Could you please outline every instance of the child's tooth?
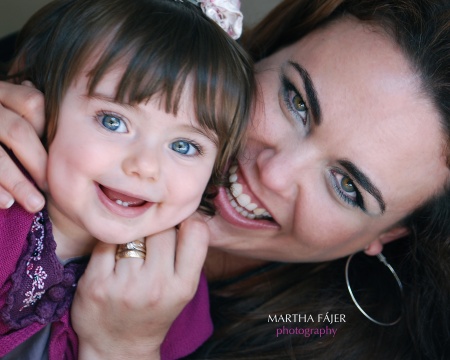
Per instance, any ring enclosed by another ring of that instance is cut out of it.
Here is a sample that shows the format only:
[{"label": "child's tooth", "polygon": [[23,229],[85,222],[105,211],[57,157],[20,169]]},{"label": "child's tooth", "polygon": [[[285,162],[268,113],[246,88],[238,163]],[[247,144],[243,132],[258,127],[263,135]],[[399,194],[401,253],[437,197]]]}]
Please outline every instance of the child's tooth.
[{"label": "child's tooth", "polygon": [[118,198],[115,202],[119,205],[126,207],[130,206],[129,205],[129,203],[127,202],[125,202],[119,199]]}]

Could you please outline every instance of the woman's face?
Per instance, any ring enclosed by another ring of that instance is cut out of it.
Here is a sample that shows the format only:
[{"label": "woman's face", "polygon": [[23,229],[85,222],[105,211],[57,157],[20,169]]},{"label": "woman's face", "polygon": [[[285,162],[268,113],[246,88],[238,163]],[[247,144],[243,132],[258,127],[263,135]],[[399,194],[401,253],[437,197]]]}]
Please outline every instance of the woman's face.
[{"label": "woman's face", "polygon": [[246,149],[237,167],[232,167],[232,197],[223,188],[216,202],[221,214],[210,221],[212,236],[211,245],[236,254],[263,259],[291,261],[318,261],[336,258],[364,249],[370,254],[378,253],[384,244],[404,234],[404,229],[395,225],[426,199],[441,188],[448,177],[443,150],[444,138],[439,122],[438,112],[420,86],[420,80],[398,48],[380,29],[369,28],[353,18],[345,18],[310,34],[298,42],[261,61],[257,66],[260,94]]}]

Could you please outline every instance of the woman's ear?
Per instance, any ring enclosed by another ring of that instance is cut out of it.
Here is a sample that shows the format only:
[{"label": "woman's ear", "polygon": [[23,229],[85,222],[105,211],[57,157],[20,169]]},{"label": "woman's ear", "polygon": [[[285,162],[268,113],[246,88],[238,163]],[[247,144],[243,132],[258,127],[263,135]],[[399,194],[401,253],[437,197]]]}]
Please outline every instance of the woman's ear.
[{"label": "woman's ear", "polygon": [[366,255],[373,256],[378,255],[383,249],[383,245],[398,239],[405,236],[409,234],[409,229],[403,226],[399,226],[385,232],[381,234],[377,239],[372,242],[366,247],[364,251],[365,251]]}]

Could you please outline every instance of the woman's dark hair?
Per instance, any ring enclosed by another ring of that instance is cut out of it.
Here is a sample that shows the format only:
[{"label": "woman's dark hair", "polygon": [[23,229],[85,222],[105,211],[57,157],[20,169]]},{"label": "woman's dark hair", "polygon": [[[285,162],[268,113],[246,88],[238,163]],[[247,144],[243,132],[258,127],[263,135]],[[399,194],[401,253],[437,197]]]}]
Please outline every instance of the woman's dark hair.
[{"label": "woman's dark hair", "polygon": [[[47,123],[45,143],[49,144],[53,139],[57,126],[57,118],[61,102],[68,88],[83,71],[89,70],[88,94],[92,96],[97,85],[105,74],[119,65],[125,68],[116,93],[116,101],[131,104],[143,102],[154,96],[161,96],[166,111],[176,114],[182,91],[186,85],[193,89],[192,100],[200,126],[218,136],[218,154],[211,182],[216,184],[222,182],[222,171],[239,150],[242,142],[253,96],[254,84],[251,61],[238,43],[233,40],[213,21],[203,14],[200,8],[187,1],[159,0],[56,0],[44,7],[31,18],[20,33],[15,68],[21,70],[14,74],[16,81],[31,80],[45,95],[45,107]],[[87,62],[93,60],[97,63],[91,69],[85,69]]]},{"label": "woman's dark hair", "polygon": [[[191,359],[298,359],[307,360],[360,359],[393,360],[428,359],[450,359],[450,188],[448,184],[403,220],[403,224],[410,229],[409,235],[385,246],[383,252],[398,274],[404,286],[403,300],[398,298],[394,306],[402,308],[401,322],[393,326],[380,326],[370,321],[356,308],[347,290],[345,279],[345,259],[316,264],[272,264],[255,272],[228,281],[211,284],[211,307],[215,325],[215,334]],[[443,132],[447,138],[447,144],[443,146],[443,155],[449,159],[450,119],[450,1],[444,0],[284,0],[258,25],[246,34],[244,43],[256,61],[260,60],[295,42],[313,30],[345,16],[353,16],[383,31],[397,43],[422,81],[422,89],[434,103],[440,114]],[[299,334],[277,336],[277,328],[335,328],[335,335],[305,337]],[[387,284],[392,274],[382,275],[377,266],[370,270],[384,285],[377,290],[378,296],[387,297],[394,291]],[[273,322],[268,318],[285,314],[311,315],[315,321]],[[330,323],[317,321],[318,314],[345,314],[345,322]],[[371,287],[368,271],[361,271],[356,275],[358,283]],[[376,301],[368,290],[362,292],[365,304]],[[384,302],[374,307],[390,314],[391,307]]]}]

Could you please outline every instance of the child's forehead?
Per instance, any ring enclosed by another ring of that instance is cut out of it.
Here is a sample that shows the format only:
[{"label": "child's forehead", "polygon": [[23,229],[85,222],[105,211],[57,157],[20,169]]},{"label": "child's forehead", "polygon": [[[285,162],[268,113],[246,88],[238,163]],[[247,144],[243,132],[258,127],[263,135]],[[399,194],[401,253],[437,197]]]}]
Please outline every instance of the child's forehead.
[{"label": "child's forehead", "polygon": [[123,75],[123,68],[115,67],[108,71],[104,75],[90,94],[89,89],[90,72],[87,70],[69,87],[69,94],[72,93],[72,96],[84,98],[88,102],[83,103],[92,110],[99,111],[112,111],[120,114],[129,120],[134,121],[138,118],[144,118],[150,122],[161,120],[160,111],[173,115],[170,127],[175,128],[185,134],[196,134],[201,136],[217,146],[218,138],[217,134],[213,129],[207,128],[204,124],[200,124],[194,104],[192,100],[192,92],[190,83],[184,87],[181,94],[177,113],[166,111],[165,106],[166,94],[162,93],[155,94],[149,98],[139,102],[127,101],[129,100],[120,101],[116,99],[117,88]]}]

